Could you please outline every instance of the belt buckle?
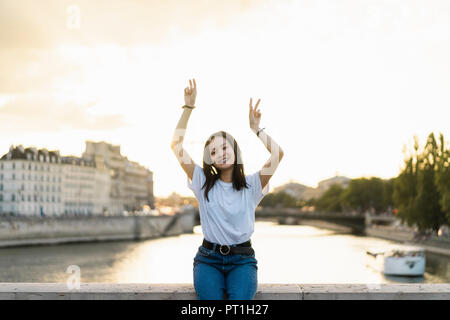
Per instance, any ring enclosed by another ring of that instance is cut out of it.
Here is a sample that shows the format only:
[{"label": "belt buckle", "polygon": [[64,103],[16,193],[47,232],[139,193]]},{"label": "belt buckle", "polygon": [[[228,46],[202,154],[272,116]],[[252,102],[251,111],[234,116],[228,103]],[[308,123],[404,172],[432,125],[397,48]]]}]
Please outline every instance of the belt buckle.
[{"label": "belt buckle", "polygon": [[[230,253],[231,249],[229,245],[220,245],[219,250],[219,252],[223,255],[228,255]],[[227,253],[222,252],[222,247],[226,247],[229,249],[225,252]]]}]

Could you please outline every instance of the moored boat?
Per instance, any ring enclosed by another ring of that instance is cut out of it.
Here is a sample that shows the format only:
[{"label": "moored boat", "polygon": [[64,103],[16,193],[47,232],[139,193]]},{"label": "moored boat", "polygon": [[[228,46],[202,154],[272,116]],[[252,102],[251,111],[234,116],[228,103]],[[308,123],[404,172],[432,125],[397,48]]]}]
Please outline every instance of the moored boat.
[{"label": "moored boat", "polygon": [[424,276],[426,261],[424,248],[416,246],[397,245],[382,249],[370,249],[366,251],[367,257],[367,264],[374,269],[387,275],[404,276]]}]

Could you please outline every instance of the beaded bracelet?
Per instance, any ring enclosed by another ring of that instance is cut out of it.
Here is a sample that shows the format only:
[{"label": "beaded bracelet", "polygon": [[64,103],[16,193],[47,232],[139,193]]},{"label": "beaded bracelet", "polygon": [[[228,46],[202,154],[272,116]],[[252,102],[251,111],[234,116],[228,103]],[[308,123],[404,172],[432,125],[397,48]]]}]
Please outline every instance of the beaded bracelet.
[{"label": "beaded bracelet", "polygon": [[257,133],[258,138],[259,137],[259,133],[266,128],[261,128],[263,129],[259,129]]}]

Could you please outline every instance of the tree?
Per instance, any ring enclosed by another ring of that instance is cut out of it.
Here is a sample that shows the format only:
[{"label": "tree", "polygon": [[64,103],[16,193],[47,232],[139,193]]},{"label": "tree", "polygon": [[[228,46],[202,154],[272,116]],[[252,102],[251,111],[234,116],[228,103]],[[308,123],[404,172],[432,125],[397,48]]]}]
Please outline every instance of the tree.
[{"label": "tree", "polygon": [[437,188],[441,195],[440,203],[442,211],[445,213],[447,222],[450,226],[450,149],[447,150],[443,134],[441,133],[439,138],[440,142],[439,155],[439,160],[437,165],[437,169],[435,177],[435,183]]},{"label": "tree", "polygon": [[376,212],[381,212],[384,208],[384,200],[383,196],[384,192],[384,183],[382,179],[375,177],[369,179],[365,178],[352,179],[349,184],[343,196],[343,202],[345,206],[353,209],[361,213],[371,208],[375,209]]},{"label": "tree", "polygon": [[406,221],[410,227],[417,221],[417,211],[414,205],[414,200],[417,194],[417,185],[418,173],[421,160],[418,153],[419,143],[417,136],[414,136],[414,149],[408,157],[406,145],[404,149],[405,158],[404,163],[404,167],[394,182],[393,201],[398,210],[398,216],[403,222]]},{"label": "tree", "polygon": [[416,203],[418,211],[418,219],[417,223],[420,230],[425,230],[429,228],[436,232],[438,231],[441,225],[445,223],[445,215],[442,210],[440,204],[441,196],[435,183],[435,175],[437,171],[439,159],[439,150],[433,132],[428,137],[424,150],[422,167],[418,176],[418,193],[416,199]]},{"label": "tree", "polygon": [[338,184],[333,184],[320,198],[315,201],[316,210],[326,212],[342,212],[342,197],[344,190],[342,186]]},{"label": "tree", "polygon": [[298,201],[292,196],[283,191],[279,191],[281,192],[267,194],[260,202],[260,206],[265,207],[275,207],[279,206],[284,207],[297,207],[297,205]]},{"label": "tree", "polygon": [[[439,148],[433,133],[428,136],[426,144],[422,153],[418,153],[419,146],[417,137],[415,137],[414,152],[409,158],[405,160],[405,167],[396,179],[394,183],[394,202],[399,210],[399,216],[403,221],[407,221],[408,225],[416,224],[420,231],[425,231],[431,228],[435,233],[447,220],[441,204],[446,204],[446,193],[448,190],[448,180],[446,174],[445,163],[448,156],[445,147],[443,136],[441,134],[441,145]],[[444,191],[443,196],[440,191]]]},{"label": "tree", "polygon": [[389,208],[393,208],[393,195],[395,177],[390,179],[386,180],[383,182],[383,186],[382,197],[383,201],[382,206],[383,210],[387,210]]}]

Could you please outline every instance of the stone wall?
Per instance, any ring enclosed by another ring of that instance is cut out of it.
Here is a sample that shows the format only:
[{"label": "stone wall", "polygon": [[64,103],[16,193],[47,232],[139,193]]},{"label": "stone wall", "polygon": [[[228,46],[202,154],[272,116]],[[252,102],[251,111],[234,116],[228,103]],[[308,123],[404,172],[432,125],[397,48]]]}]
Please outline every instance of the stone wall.
[{"label": "stone wall", "polygon": [[192,232],[193,225],[189,226],[189,222],[194,220],[184,216],[191,213],[185,213],[172,216],[105,216],[61,217],[4,217],[0,218],[0,247],[27,245],[52,244],[75,242],[104,241],[112,240],[143,239],[165,236],[177,235],[186,232]]},{"label": "stone wall", "polygon": [[[116,284],[94,283],[84,283],[80,285],[80,289],[68,289],[66,283],[0,283],[0,300],[107,300],[193,300],[197,298],[192,284]],[[450,300],[450,283],[442,284],[374,284],[370,285],[364,284],[259,284],[255,300],[343,300],[350,299],[371,300]]]}]

